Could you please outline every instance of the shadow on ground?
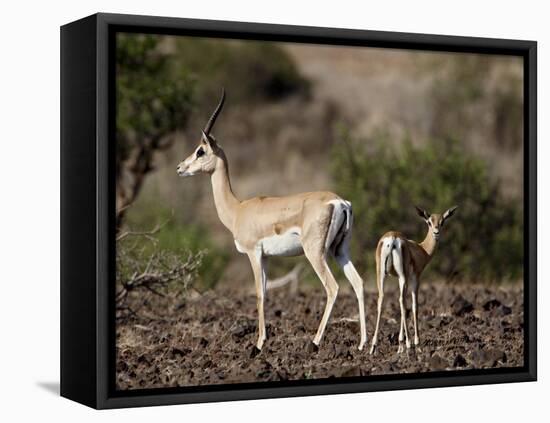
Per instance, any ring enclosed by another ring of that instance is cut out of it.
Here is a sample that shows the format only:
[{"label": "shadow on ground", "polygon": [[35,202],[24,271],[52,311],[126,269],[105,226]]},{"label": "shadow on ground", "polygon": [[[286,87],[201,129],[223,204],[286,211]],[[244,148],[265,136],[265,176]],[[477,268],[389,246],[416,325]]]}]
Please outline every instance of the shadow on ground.
[{"label": "shadow on ground", "polygon": [[61,395],[60,394],[60,383],[57,381],[53,382],[37,382],[36,385],[42,389],[48,392],[57,396]]}]

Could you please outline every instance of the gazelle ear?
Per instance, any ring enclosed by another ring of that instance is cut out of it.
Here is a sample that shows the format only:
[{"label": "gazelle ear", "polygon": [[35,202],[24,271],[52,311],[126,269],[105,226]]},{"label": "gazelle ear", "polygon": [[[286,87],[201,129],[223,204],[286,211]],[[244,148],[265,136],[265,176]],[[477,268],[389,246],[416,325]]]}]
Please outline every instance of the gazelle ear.
[{"label": "gazelle ear", "polygon": [[447,218],[448,218],[452,216],[455,212],[458,207],[459,206],[453,206],[453,207],[449,209],[444,212],[442,217],[444,222]]},{"label": "gazelle ear", "polygon": [[417,206],[415,206],[417,212],[420,217],[426,220],[428,220],[430,216],[429,215],[425,210]]},{"label": "gazelle ear", "polygon": [[201,141],[210,146],[211,147],[213,147],[216,143],[215,139],[211,136],[203,131],[202,132],[202,137]]}]

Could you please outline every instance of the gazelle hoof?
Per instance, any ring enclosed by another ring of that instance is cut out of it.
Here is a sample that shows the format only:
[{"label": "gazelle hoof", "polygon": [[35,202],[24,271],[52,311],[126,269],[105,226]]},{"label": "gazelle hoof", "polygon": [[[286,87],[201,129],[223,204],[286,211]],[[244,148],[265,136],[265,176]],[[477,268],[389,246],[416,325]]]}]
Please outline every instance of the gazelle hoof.
[{"label": "gazelle hoof", "polygon": [[400,344],[397,351],[398,354],[402,353],[404,350],[404,348],[402,344]]},{"label": "gazelle hoof", "polygon": [[266,338],[267,337],[262,337],[264,338],[259,338],[256,344],[256,348],[261,351]]},{"label": "gazelle hoof", "polygon": [[310,342],[307,347],[307,351],[310,353],[315,353],[319,351],[319,346],[313,342]]},{"label": "gazelle hoof", "polygon": [[371,346],[369,353],[371,355],[375,355],[376,353],[376,345],[374,344],[372,345]]},{"label": "gazelle hoof", "polygon": [[253,346],[251,350],[250,357],[252,359],[259,355],[261,352],[261,351],[257,346]]}]

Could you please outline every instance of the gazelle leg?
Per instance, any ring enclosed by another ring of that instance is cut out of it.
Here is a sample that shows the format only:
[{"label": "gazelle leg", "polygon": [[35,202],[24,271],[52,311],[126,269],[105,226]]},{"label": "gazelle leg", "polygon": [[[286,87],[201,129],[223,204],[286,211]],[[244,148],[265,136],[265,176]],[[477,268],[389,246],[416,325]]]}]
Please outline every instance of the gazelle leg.
[{"label": "gazelle leg", "polygon": [[314,338],[313,343],[318,346],[319,345],[325,330],[334,303],[338,292],[338,285],[331,272],[326,260],[326,256],[322,253],[316,253],[308,252],[305,248],[304,250],[305,254],[322,283],[326,291],[327,299],[324,312],[317,332]]},{"label": "gazelle leg", "polygon": [[377,265],[377,285],[378,289],[377,312],[377,316],[375,330],[372,341],[370,352],[370,355],[374,353],[376,348],[379,331],[380,322],[383,305],[384,297],[384,291],[385,269],[380,269]]},{"label": "gazelle leg", "polygon": [[408,331],[406,321],[406,316],[405,297],[407,285],[404,270],[402,254],[401,248],[392,250],[392,256],[393,260],[394,268],[398,276],[400,293],[399,298],[399,302],[401,313],[401,323],[399,335],[399,344],[398,353],[403,352],[403,338],[405,338],[406,346],[408,348],[410,348],[410,341],[408,335]]},{"label": "gazelle leg", "polygon": [[399,345],[398,352],[403,352],[403,339],[404,337],[407,349],[410,348],[410,343],[406,321],[406,308],[405,304],[406,284],[406,279],[403,277],[399,277],[399,286],[400,290],[399,301],[401,313],[401,323],[399,337]]},{"label": "gazelle leg", "polygon": [[364,296],[363,281],[354,266],[349,257],[348,251],[341,251],[335,258],[343,270],[346,277],[352,286],[357,298],[359,311],[360,331],[360,343],[358,349],[362,350],[367,340],[364,304]]},{"label": "gazelle leg", "polygon": [[258,320],[258,338],[256,346],[260,351],[266,338],[265,320],[264,317],[264,300],[266,288],[266,283],[265,258],[256,252],[252,252],[248,254],[254,275],[257,300]]},{"label": "gazelle leg", "polygon": [[417,316],[417,307],[418,285],[418,280],[416,276],[412,276],[411,290],[412,306],[412,310],[414,329],[414,344],[416,348],[418,348],[419,342],[418,330],[417,321],[418,317]]}]

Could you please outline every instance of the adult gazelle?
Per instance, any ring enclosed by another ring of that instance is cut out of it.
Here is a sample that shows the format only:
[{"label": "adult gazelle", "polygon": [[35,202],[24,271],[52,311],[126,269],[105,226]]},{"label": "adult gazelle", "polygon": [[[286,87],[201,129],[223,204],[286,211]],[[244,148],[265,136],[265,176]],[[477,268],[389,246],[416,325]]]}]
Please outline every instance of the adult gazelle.
[{"label": "adult gazelle", "polygon": [[228,160],[223,150],[211,133],[213,127],[223,107],[225,100],[225,92],[223,90],[221,100],[204,128],[200,142],[191,155],[178,165],[177,172],[182,177],[205,173],[210,175],[216,211],[223,225],[232,233],[237,250],[248,256],[254,274],[259,325],[257,347],[260,351],[266,339],[264,312],[264,299],[266,291],[266,259],[272,256],[294,256],[305,255],[321,281],[326,291],[327,299],[323,315],[313,342],[317,347],[321,340],[338,292],[338,285],[327,263],[328,256],[333,256],[342,268],[357,297],[359,311],[360,333],[360,351],[366,342],[363,283],[350,258],[349,245],[353,221],[351,203],[330,192],[310,192],[280,197],[256,197],[242,201],[238,200],[233,193],[229,176]]}]

